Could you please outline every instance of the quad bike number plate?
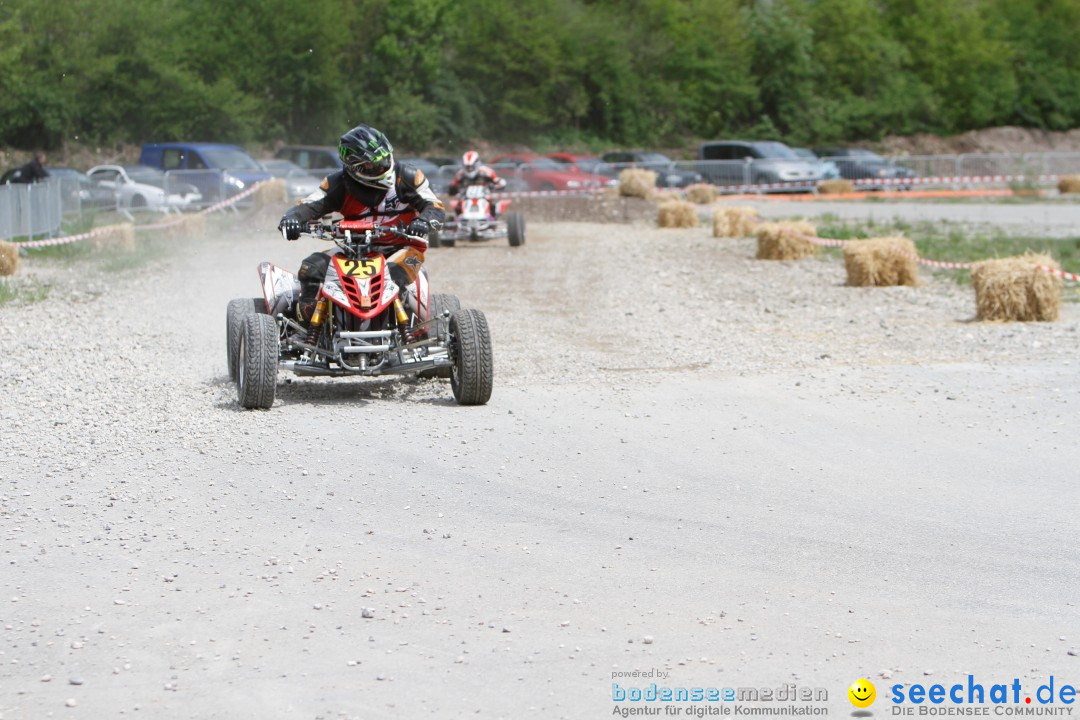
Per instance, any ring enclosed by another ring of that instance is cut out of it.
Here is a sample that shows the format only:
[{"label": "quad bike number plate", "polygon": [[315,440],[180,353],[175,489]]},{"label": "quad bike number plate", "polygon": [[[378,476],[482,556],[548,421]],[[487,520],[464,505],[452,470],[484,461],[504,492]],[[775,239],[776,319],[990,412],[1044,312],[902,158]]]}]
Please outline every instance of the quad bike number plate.
[{"label": "quad bike number plate", "polygon": [[357,278],[368,278],[376,275],[382,270],[383,260],[382,256],[372,258],[363,258],[355,260],[343,259],[339,261],[341,269],[344,275]]}]

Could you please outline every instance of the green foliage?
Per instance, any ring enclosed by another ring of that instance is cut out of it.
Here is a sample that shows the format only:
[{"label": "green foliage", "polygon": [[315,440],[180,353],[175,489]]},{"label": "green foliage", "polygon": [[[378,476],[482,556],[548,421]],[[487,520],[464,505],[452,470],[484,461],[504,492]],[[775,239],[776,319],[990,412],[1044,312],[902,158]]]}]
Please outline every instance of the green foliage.
[{"label": "green foliage", "polygon": [[524,4],[502,0],[229,0],[0,0],[0,144],[18,147],[188,139],[267,143],[280,140],[332,144],[346,128],[363,121],[384,129],[401,150],[456,146],[473,137],[598,149],[610,145],[675,146],[690,137],[764,136],[801,144],[881,137],[884,133],[924,131],[947,133],[1006,123],[1060,129],[1080,126],[1080,4],[1073,0],[532,0]]}]

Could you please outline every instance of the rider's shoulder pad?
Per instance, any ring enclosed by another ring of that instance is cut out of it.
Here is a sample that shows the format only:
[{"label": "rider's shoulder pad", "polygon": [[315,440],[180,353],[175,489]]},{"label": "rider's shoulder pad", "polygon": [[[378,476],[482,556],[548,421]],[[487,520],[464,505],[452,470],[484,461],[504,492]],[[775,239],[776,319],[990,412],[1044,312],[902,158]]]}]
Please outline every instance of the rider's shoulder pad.
[{"label": "rider's shoulder pad", "polygon": [[426,176],[422,170],[410,164],[403,163],[399,165],[398,176],[398,182],[414,188],[418,187],[426,181]]}]

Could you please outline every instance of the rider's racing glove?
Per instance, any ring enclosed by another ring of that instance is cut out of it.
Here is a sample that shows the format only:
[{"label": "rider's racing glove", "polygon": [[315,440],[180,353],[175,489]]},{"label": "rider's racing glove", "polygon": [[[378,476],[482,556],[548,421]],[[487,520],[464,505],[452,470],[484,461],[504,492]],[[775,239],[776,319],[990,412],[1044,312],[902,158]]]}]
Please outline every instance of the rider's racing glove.
[{"label": "rider's racing glove", "polygon": [[420,218],[416,218],[407,226],[406,231],[407,234],[425,238],[432,232],[433,228],[432,224],[425,220]]},{"label": "rider's racing glove", "polygon": [[298,239],[303,229],[303,225],[301,221],[295,218],[284,216],[281,220],[278,226],[279,231],[283,232],[287,240],[294,240]]}]

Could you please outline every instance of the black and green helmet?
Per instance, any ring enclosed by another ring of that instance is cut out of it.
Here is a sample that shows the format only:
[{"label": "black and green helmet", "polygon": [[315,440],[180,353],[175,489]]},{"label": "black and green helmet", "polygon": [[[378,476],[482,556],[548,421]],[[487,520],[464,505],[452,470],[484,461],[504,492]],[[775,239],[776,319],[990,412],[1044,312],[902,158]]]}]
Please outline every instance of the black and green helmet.
[{"label": "black and green helmet", "polygon": [[356,181],[376,188],[387,189],[391,187],[394,181],[393,174],[393,147],[383,133],[367,125],[359,125],[340,137],[339,155],[343,163],[345,171]]}]

